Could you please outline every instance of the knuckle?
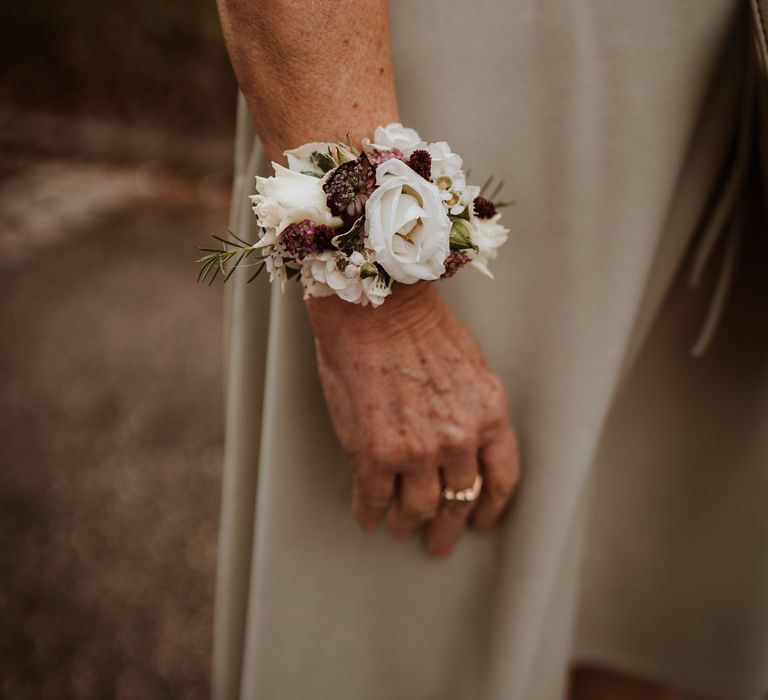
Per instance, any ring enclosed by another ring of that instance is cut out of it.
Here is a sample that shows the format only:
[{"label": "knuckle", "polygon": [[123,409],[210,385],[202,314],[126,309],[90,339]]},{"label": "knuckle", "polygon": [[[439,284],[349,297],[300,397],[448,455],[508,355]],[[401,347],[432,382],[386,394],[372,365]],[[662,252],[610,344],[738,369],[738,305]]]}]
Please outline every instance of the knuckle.
[{"label": "knuckle", "polygon": [[474,436],[467,430],[463,428],[455,428],[444,432],[441,438],[441,452],[448,457],[453,457],[462,456],[473,451],[475,442]]},{"label": "knuckle", "polygon": [[419,444],[405,444],[391,450],[384,458],[387,465],[396,471],[413,471],[428,465],[434,458],[434,452],[430,446]]}]

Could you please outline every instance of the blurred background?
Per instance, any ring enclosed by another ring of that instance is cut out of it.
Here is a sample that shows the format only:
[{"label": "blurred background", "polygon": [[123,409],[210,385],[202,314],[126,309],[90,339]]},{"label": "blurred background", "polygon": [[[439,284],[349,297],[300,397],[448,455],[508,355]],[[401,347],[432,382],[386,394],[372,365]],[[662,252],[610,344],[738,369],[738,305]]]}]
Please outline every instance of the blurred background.
[{"label": "blurred background", "polygon": [[3,398],[0,407],[0,696],[5,699],[207,698],[212,607],[222,450],[222,289],[195,286],[197,248],[212,233],[226,231],[236,93],[212,0],[130,0],[121,4],[34,2],[0,4],[0,380]]}]

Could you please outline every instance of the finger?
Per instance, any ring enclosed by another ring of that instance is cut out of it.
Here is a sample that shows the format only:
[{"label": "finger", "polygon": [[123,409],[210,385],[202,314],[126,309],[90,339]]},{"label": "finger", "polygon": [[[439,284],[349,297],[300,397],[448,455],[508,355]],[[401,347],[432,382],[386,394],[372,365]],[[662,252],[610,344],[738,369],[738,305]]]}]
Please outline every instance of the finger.
[{"label": "finger", "polygon": [[[470,503],[442,501],[437,515],[431,522],[427,530],[427,548],[437,556],[444,557],[449,554],[466,526],[467,519],[472,507]],[[477,476],[479,465],[475,447],[465,446],[444,448],[442,452],[444,485],[454,491],[464,490],[472,487]]]},{"label": "finger", "polygon": [[393,495],[395,479],[394,475],[373,467],[368,467],[363,470],[356,472],[353,478],[353,512],[362,529],[370,533],[377,528],[385,515]]},{"label": "finger", "polygon": [[467,443],[459,446],[444,447],[440,454],[440,462],[444,479],[444,485],[454,490],[460,490],[471,488],[477,475],[479,466],[476,445]]},{"label": "finger", "polygon": [[505,423],[504,427],[484,445],[480,452],[481,469],[484,479],[483,488],[472,516],[472,525],[485,533],[492,532],[509,501],[520,477],[520,467],[517,440],[511,425]]},{"label": "finger", "polygon": [[438,473],[436,468],[426,468],[420,471],[401,475],[399,496],[390,510],[387,519],[388,526],[393,535],[401,539],[406,539],[412,536],[423,522],[435,516],[440,500],[441,486]]},{"label": "finger", "polygon": [[468,517],[473,507],[473,503],[454,501],[450,502],[444,501],[440,506],[437,516],[430,522],[427,528],[427,547],[432,554],[439,557],[445,557],[449,555],[465,528]]}]

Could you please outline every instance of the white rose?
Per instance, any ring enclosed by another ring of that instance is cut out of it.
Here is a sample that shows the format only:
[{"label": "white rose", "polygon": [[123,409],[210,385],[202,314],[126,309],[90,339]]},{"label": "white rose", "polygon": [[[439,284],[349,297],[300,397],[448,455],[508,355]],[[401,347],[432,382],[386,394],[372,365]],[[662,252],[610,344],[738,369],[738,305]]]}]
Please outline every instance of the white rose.
[{"label": "white rose", "polygon": [[489,277],[494,277],[487,267],[488,262],[497,257],[497,250],[507,239],[509,230],[498,222],[502,214],[498,213],[489,219],[482,219],[478,217],[473,217],[473,226],[471,234],[472,240],[478,249],[470,261],[469,265]]},{"label": "white rose", "polygon": [[375,251],[377,261],[395,281],[409,284],[417,281],[438,279],[444,271],[444,261],[449,253],[449,240],[451,225],[439,192],[435,186],[420,176],[405,163],[397,159],[390,159],[377,167],[376,174],[377,188],[367,200],[365,208],[365,228],[368,247]]},{"label": "white rose", "polygon": [[400,123],[392,123],[382,127],[378,127],[374,133],[374,140],[370,145],[379,150],[391,150],[395,148],[401,151],[406,158],[415,150],[419,148],[424,148],[426,144],[415,130],[405,127]]},{"label": "white rose", "polygon": [[274,238],[287,225],[309,219],[314,223],[337,227],[341,225],[341,219],[332,215],[326,204],[326,195],[322,188],[323,181],[316,177],[295,172],[276,163],[272,163],[276,175],[266,178],[256,177],[256,189],[258,194],[252,196],[253,209],[257,217],[259,225],[267,230],[267,236],[262,240],[264,246],[275,242],[264,239]]}]

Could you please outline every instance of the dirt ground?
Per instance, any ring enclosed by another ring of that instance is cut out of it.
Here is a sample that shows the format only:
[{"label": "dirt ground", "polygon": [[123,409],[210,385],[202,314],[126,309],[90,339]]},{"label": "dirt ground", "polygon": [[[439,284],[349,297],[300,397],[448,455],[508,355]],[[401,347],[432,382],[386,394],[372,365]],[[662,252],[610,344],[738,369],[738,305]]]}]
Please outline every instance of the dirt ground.
[{"label": "dirt ground", "polygon": [[163,164],[161,155],[135,162],[45,154],[0,142],[0,385],[0,582],[0,697],[14,700],[207,698],[222,449],[222,289],[195,286],[197,248],[211,232],[227,229],[229,146],[226,140],[209,167],[198,164],[187,174]]}]

